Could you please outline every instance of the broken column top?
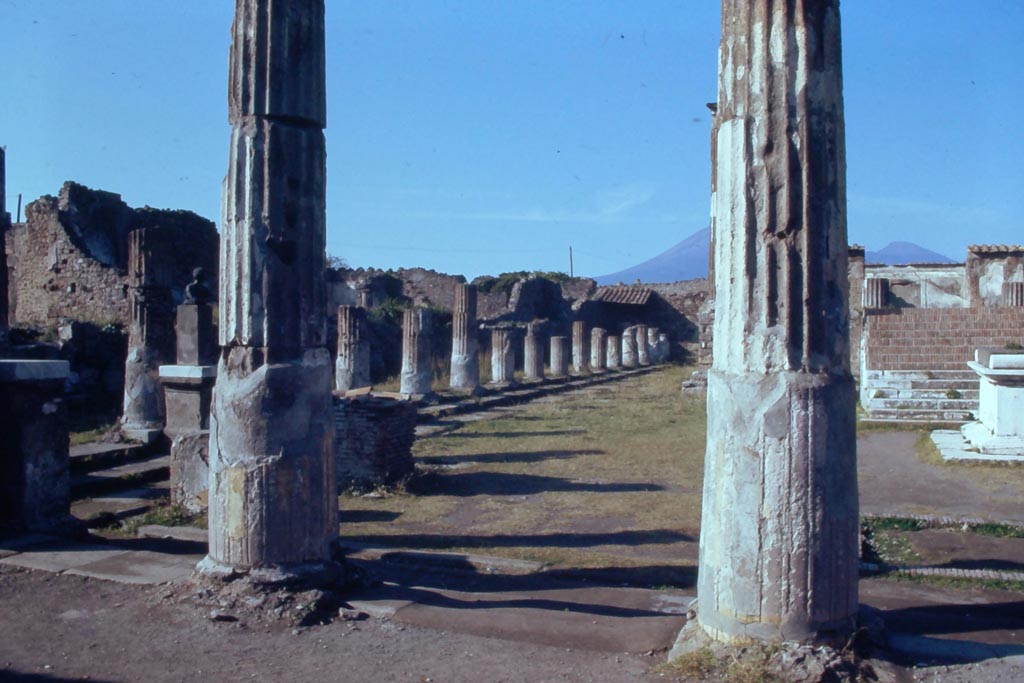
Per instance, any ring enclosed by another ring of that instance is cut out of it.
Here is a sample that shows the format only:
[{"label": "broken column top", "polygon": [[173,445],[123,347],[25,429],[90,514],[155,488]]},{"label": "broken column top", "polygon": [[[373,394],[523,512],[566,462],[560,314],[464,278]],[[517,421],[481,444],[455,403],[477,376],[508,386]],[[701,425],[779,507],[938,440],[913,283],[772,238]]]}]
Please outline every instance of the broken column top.
[{"label": "broken column top", "polygon": [[322,128],[326,127],[324,3],[320,0],[294,0],[290,2],[265,2],[254,0],[237,0],[229,67],[229,121],[235,122],[245,117],[258,116],[313,123]]}]

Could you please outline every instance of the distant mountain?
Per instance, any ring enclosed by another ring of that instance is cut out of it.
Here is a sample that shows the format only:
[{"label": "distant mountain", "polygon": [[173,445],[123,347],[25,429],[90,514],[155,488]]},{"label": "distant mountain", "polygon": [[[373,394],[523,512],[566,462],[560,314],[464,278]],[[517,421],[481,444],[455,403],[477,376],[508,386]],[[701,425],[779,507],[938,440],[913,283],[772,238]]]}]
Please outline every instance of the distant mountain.
[{"label": "distant mountain", "polygon": [[949,264],[956,263],[956,261],[937,252],[931,251],[913,243],[901,241],[894,241],[878,251],[865,251],[865,262],[869,264],[890,265],[919,264]]},{"label": "distant mountain", "polygon": [[664,252],[644,262],[618,272],[595,278],[598,285],[611,285],[621,282],[625,284],[634,284],[638,280],[643,283],[664,283],[706,277],[708,272],[708,262],[710,239],[710,228],[703,228]]}]

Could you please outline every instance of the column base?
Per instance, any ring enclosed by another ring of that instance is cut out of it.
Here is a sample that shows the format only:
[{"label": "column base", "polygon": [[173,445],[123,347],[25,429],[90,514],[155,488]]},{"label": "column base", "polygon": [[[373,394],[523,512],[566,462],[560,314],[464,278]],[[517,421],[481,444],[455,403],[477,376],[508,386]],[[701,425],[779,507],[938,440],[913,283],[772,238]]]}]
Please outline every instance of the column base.
[{"label": "column base", "polygon": [[208,555],[196,565],[196,572],[204,578],[225,582],[243,579],[257,586],[266,588],[321,587],[339,583],[347,574],[346,568],[342,563],[334,561],[277,565],[258,567],[243,571],[218,562]]}]

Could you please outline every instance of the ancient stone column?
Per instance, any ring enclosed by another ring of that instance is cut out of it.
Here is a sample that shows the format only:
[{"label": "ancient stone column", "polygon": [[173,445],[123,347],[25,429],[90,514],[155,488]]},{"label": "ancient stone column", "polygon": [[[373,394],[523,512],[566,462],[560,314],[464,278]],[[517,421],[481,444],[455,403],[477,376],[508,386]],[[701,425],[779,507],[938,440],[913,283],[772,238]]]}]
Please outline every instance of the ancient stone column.
[{"label": "ancient stone column", "polygon": [[536,325],[532,324],[527,324],[527,329],[524,342],[524,378],[528,380],[542,380],[544,377],[544,357],[537,331]]},{"label": "ancient stone column", "polygon": [[337,310],[338,342],[335,369],[335,390],[341,392],[370,386],[370,347],[366,329],[367,323],[365,309],[354,306],[339,306]]},{"label": "ancient stone column", "polygon": [[871,278],[864,281],[863,304],[863,309],[880,309],[885,308],[889,305],[890,293],[890,280],[887,278]]},{"label": "ancient stone column", "polygon": [[229,64],[229,121],[232,126],[229,167],[224,184],[220,253],[219,337],[222,349],[210,420],[209,554],[199,566],[206,573],[247,572],[270,579],[326,568],[338,529],[333,450],[332,359],[325,345],[325,211],[326,161],[323,129],[326,124],[324,0],[237,0]]},{"label": "ancient stone column", "polygon": [[0,146],[0,349],[6,344],[9,327],[9,314],[8,273],[6,253],[6,234],[11,225],[11,219],[6,209],[6,174],[5,149]]},{"label": "ancient stone column", "polygon": [[608,335],[606,342],[606,365],[608,369],[619,369],[622,365],[621,354],[622,346],[620,337],[615,335]]},{"label": "ancient stone column", "polygon": [[659,329],[656,327],[648,327],[646,336],[649,359],[652,364],[657,364],[661,363],[660,356],[659,358],[657,344],[659,333]]},{"label": "ancient stone column", "polygon": [[605,330],[601,328],[594,328],[591,330],[590,349],[590,366],[593,371],[598,372],[606,370],[606,338],[607,334]]},{"label": "ancient stone column", "polygon": [[477,292],[475,285],[463,284],[456,284],[455,291],[452,324],[452,347],[450,378],[450,387],[454,389],[476,389],[479,385],[479,363],[476,322]]},{"label": "ancient stone column", "polygon": [[159,228],[144,228],[129,232],[128,266],[131,283],[129,291],[129,328],[128,351],[125,368],[125,383],[121,431],[128,438],[147,443],[156,440],[163,431],[165,417],[165,402],[159,375],[159,366],[173,363],[175,358],[174,308],[170,287],[160,279],[160,260],[167,258]]},{"label": "ancient stone column", "polygon": [[844,132],[838,0],[792,3],[779,0],[723,0],[719,75],[715,262],[716,288],[715,348],[707,395],[708,417],[696,622],[707,636],[726,642],[826,639],[850,633],[858,607],[858,508],[853,383],[849,367],[847,251]]},{"label": "ancient stone column", "polygon": [[1005,282],[1002,286],[1002,295],[1001,302],[1004,307],[1024,307],[1024,282]]},{"label": "ancient stone column", "polygon": [[626,368],[634,368],[638,366],[638,355],[636,326],[626,327],[622,334],[622,366]]},{"label": "ancient stone column", "polygon": [[553,378],[560,378],[565,377],[568,373],[569,349],[569,340],[564,336],[552,336],[550,340],[550,376]]},{"label": "ancient stone column", "polygon": [[513,331],[509,329],[495,328],[492,332],[492,353],[491,357],[492,375],[492,383],[497,384],[507,384],[514,381],[515,361],[515,356],[513,344]]},{"label": "ancient stone column", "polygon": [[572,325],[572,360],[573,372],[576,374],[582,374],[589,370],[590,349],[585,320],[575,320]]},{"label": "ancient stone column", "polygon": [[651,364],[650,355],[650,350],[648,342],[648,328],[645,324],[640,324],[635,327],[635,331],[637,355],[637,361],[639,365],[644,366]]},{"label": "ancient stone column", "polygon": [[430,341],[431,327],[431,315],[429,309],[419,308],[408,308],[403,313],[403,336],[400,392],[404,394],[421,395],[431,394],[432,389],[432,374]]}]

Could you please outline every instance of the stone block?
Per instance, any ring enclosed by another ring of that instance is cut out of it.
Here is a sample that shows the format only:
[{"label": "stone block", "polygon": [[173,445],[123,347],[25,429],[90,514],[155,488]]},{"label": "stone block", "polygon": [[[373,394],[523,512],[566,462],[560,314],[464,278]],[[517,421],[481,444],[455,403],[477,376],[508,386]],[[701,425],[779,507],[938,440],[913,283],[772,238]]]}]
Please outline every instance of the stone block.
[{"label": "stone block", "polygon": [[206,510],[208,502],[209,456],[209,430],[179,432],[172,440],[170,455],[170,498],[172,503],[177,504],[192,512],[201,512]]}]

